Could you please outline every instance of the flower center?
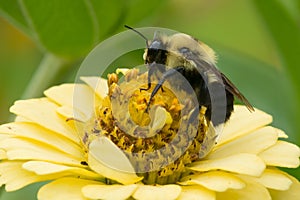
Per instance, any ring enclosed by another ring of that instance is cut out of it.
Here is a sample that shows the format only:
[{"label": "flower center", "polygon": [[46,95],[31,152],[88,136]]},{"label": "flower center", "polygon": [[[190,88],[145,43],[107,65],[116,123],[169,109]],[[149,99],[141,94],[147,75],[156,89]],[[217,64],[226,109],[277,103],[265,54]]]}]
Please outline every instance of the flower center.
[{"label": "flower center", "polygon": [[147,90],[139,90],[142,88],[147,88],[147,73],[139,74],[138,70],[134,69],[127,72],[122,83],[118,83],[118,79],[116,74],[112,74],[108,76],[109,94],[103,101],[98,110],[96,120],[93,121],[95,131],[89,135],[89,142],[95,136],[102,135],[106,136],[116,145],[121,149],[128,158],[138,175],[144,177],[143,182],[146,184],[165,184],[177,182],[181,177],[190,173],[186,166],[191,163],[200,159],[206,155],[213,145],[215,141],[215,136],[209,127],[210,125],[208,121],[204,116],[206,108],[202,107],[198,110],[197,102],[191,100],[186,92],[178,89],[172,89],[165,83],[163,89],[158,91],[150,103],[149,110],[147,108],[150,97],[155,84]]}]

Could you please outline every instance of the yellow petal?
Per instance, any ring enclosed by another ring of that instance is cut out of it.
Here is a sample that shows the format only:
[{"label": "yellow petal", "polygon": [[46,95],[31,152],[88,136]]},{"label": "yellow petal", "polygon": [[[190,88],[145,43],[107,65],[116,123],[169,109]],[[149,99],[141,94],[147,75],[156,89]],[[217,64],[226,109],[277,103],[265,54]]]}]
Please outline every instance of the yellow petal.
[{"label": "yellow petal", "polygon": [[91,76],[87,77],[81,77],[79,78],[83,81],[94,90],[94,91],[102,100],[108,93],[108,91],[107,80],[100,77],[94,77]]},{"label": "yellow petal", "polygon": [[259,176],[263,171],[265,169],[265,165],[264,163],[258,156],[251,154],[239,153],[241,154],[238,154],[218,159],[205,160],[193,163],[189,168],[196,171],[202,171],[219,170],[217,169],[233,172],[255,176]]},{"label": "yellow petal", "polygon": [[53,148],[47,144],[38,142],[33,140],[21,138],[22,139],[16,138],[7,138],[9,139],[1,140],[0,143],[0,148],[2,148],[6,150],[8,159],[11,160],[39,160],[48,161],[56,163],[60,163],[70,165],[81,166],[80,162],[85,159],[83,158],[85,157],[77,158],[66,154]]},{"label": "yellow petal", "polygon": [[32,121],[24,117],[18,115],[18,116],[15,117],[15,122],[32,122]]},{"label": "yellow petal", "polygon": [[154,200],[152,199],[159,200],[172,200],[177,199],[181,192],[181,187],[178,185],[158,185],[154,186],[148,185],[139,185],[137,189],[133,195],[134,198],[138,200]]},{"label": "yellow petal", "polygon": [[38,199],[41,200],[84,200],[88,199],[84,197],[81,191],[82,188],[87,185],[93,184],[97,184],[97,182],[95,181],[86,180],[77,178],[62,178],[54,181],[45,185],[39,190],[38,195]]},{"label": "yellow petal", "polygon": [[64,105],[64,106],[59,107],[56,109],[57,113],[58,113],[64,117],[66,119],[70,119],[79,120],[77,121],[85,122],[90,119],[91,116],[87,116],[83,113],[73,108],[74,107]]},{"label": "yellow petal", "polygon": [[230,189],[226,191],[221,193],[217,193],[217,198],[215,199],[226,200],[271,200],[271,197],[267,189],[258,183],[255,182],[250,180],[245,179],[244,182],[246,183],[246,187],[243,188],[238,190]]},{"label": "yellow petal", "polygon": [[64,136],[77,143],[79,143],[79,139],[78,135],[74,132],[74,130],[70,128],[65,120],[63,120],[56,112],[57,107],[58,109],[58,105],[50,101],[46,98],[41,98],[39,99],[20,100],[15,102],[15,103],[10,109],[11,112],[26,118],[50,130],[52,130]]},{"label": "yellow petal", "polygon": [[267,165],[292,168],[297,168],[299,165],[300,150],[299,147],[293,144],[283,141],[278,141],[275,145],[271,147],[259,154],[259,158],[260,157],[264,160]]},{"label": "yellow petal", "polygon": [[89,178],[100,179],[100,178],[104,180],[104,177],[102,177],[98,174],[96,173],[83,168],[78,167],[74,167],[58,164],[51,163],[42,161],[27,161],[29,162],[25,162],[22,166],[22,168],[35,173],[38,175],[46,175],[58,173],[62,173],[75,174],[72,176],[79,176],[82,178]]},{"label": "yellow petal", "polygon": [[[62,106],[68,106],[73,108],[75,116],[71,116],[77,119],[83,115],[84,115],[86,120],[91,118],[94,112],[94,108],[95,106],[99,101],[98,97],[95,96],[93,90],[88,86],[84,84],[62,84],[64,85],[56,86],[52,87],[44,92],[46,96],[57,103]],[[75,115],[79,113],[79,116]]]},{"label": "yellow petal", "polygon": [[32,183],[44,181],[52,179],[57,178],[57,176],[38,176],[34,173],[26,170],[22,168],[22,166],[23,162],[12,161],[6,162],[2,161],[0,164],[0,175],[1,173],[0,180],[0,185],[6,184],[5,185],[6,192],[7,191],[14,191],[22,188]]},{"label": "yellow petal", "polygon": [[24,170],[21,168],[22,162],[6,162],[2,161],[0,164],[0,185],[6,184],[5,188],[7,192],[8,191],[12,191],[17,190],[31,183],[33,183],[32,182],[29,177],[30,177],[34,174]]},{"label": "yellow petal", "polygon": [[0,149],[0,160],[8,159],[7,158],[6,151],[2,149]]},{"label": "yellow petal", "polygon": [[275,169],[266,169],[260,177],[251,177],[247,176],[247,178],[259,183],[268,188],[278,190],[288,190],[290,187],[292,183],[292,182],[285,173],[279,170]]},{"label": "yellow petal", "polygon": [[236,154],[237,152],[240,153],[246,153],[257,154],[268,148],[276,143],[278,136],[278,134],[277,129],[269,126],[268,127],[264,127],[245,135],[238,138],[229,142],[218,146],[214,148],[212,152],[208,155],[208,159],[212,159],[221,158]]},{"label": "yellow petal", "polygon": [[159,106],[158,105],[154,111],[153,110],[152,108],[150,111],[150,115],[151,121],[149,133],[148,132],[147,137],[151,137],[155,135],[163,128],[166,123],[172,123],[172,118],[168,112],[163,108]]},{"label": "yellow petal", "polygon": [[143,177],[138,177],[135,173],[135,171],[131,164],[123,152],[111,141],[106,137],[99,137],[91,142],[89,146],[89,150],[88,161],[90,168],[102,175],[106,177],[117,181],[123,184],[130,184],[135,183],[143,179]]},{"label": "yellow petal", "polygon": [[237,105],[234,106],[234,111],[230,119],[225,125],[218,139],[218,145],[227,142],[247,133],[257,129],[266,125],[272,122],[272,116],[265,113],[257,109],[256,108],[254,112],[250,112],[245,106]]},{"label": "yellow petal", "polygon": [[133,184],[131,185],[89,185],[82,188],[82,192],[86,198],[93,199],[112,200],[123,200],[127,199],[133,194],[137,187],[138,186]]},{"label": "yellow petal", "polygon": [[296,200],[300,199],[300,185],[299,181],[295,178],[291,176],[287,175],[292,182],[292,183],[291,187],[287,190],[286,191],[274,190],[269,190],[272,197],[272,200]]},{"label": "yellow petal", "polygon": [[33,123],[23,122],[13,122],[15,123],[4,124],[0,126],[0,133],[10,134],[15,136],[16,137],[21,138],[25,138],[35,140],[49,145],[61,151],[76,157],[83,157],[84,153],[82,149],[77,145],[73,142],[62,136],[48,129],[46,129],[38,125]]},{"label": "yellow petal", "polygon": [[244,182],[232,174],[220,171],[212,171],[205,173],[197,174],[185,177],[181,183],[179,184],[188,185],[192,185],[196,184],[201,185],[208,189],[219,192],[223,192],[230,188],[235,189],[241,189],[245,186]]},{"label": "yellow petal", "polygon": [[200,200],[198,199],[205,200],[214,200],[216,199],[216,195],[215,192],[212,191],[200,186],[181,186],[182,190],[180,195],[178,198],[178,200]]},{"label": "yellow petal", "polygon": [[[69,83],[67,84],[61,84],[63,85],[54,86],[44,91],[45,96],[60,105],[67,105],[71,106],[73,105],[74,95],[74,91],[76,87],[79,90],[86,90],[86,92],[90,93],[89,87],[83,84],[73,84]],[[89,94],[88,96],[90,96]]]},{"label": "yellow petal", "polygon": [[278,138],[288,138],[288,135],[283,131],[279,129],[277,129],[278,134]]}]

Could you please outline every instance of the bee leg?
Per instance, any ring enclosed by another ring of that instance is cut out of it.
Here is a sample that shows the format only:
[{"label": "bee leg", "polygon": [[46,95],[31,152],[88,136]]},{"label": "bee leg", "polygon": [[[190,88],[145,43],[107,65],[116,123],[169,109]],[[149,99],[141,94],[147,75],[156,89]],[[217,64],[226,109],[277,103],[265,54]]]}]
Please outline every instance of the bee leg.
[{"label": "bee leg", "polygon": [[175,67],[177,68],[170,69],[163,73],[162,77],[158,83],[153,90],[151,94],[150,98],[148,102],[146,111],[148,111],[150,106],[150,103],[153,98],[160,88],[162,88],[162,86],[166,79],[171,76],[177,73],[182,73],[184,69],[184,67]]},{"label": "bee leg", "polygon": [[153,74],[155,70],[155,66],[153,66],[157,64],[154,62],[150,64],[148,72],[148,81],[147,79],[148,83],[148,84],[147,88],[140,88],[140,92],[141,91],[145,90],[146,91],[150,89],[151,87],[151,77]]}]

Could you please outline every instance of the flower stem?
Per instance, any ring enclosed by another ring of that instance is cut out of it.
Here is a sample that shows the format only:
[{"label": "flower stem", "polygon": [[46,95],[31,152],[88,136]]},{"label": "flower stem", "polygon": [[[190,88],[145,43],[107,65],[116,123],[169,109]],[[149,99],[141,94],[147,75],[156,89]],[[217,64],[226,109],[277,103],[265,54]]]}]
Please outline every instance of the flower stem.
[{"label": "flower stem", "polygon": [[60,74],[64,72],[68,66],[70,66],[71,62],[63,59],[51,54],[46,54],[42,60],[38,68],[31,79],[25,90],[25,91],[22,96],[23,99],[37,97],[42,95],[44,90],[55,82]]}]

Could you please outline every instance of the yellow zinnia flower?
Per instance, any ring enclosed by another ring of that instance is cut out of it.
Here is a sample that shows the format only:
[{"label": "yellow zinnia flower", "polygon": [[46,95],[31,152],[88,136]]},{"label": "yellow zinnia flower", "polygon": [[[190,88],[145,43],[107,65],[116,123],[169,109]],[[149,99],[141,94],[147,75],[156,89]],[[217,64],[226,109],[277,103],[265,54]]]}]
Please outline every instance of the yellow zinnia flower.
[{"label": "yellow zinnia flower", "polygon": [[[197,120],[192,118],[193,105],[188,99],[182,104],[171,91],[164,87],[164,91],[159,91],[151,103],[150,112],[145,112],[151,91],[139,91],[140,85],[147,81],[146,74],[139,74],[137,70],[118,70],[125,74],[124,83],[118,83],[118,78],[116,74],[109,75],[108,81],[98,77],[83,77],[82,80],[87,84],[65,84],[47,89],[44,98],[17,101],[11,108],[11,112],[17,115],[15,122],[0,125],[0,184],[5,186],[6,191],[14,191],[35,182],[48,181],[38,192],[38,199],[163,199],[200,199],[204,200],[223,199],[300,199],[300,186],[299,181],[276,167],[298,168],[299,164],[300,149],[295,145],[279,139],[288,137],[284,132],[269,125],[272,121],[271,116],[257,109],[251,114],[245,106],[235,105],[233,115],[219,134],[204,116],[205,108],[201,108]],[[183,98],[185,94],[182,90],[176,95]]]}]

